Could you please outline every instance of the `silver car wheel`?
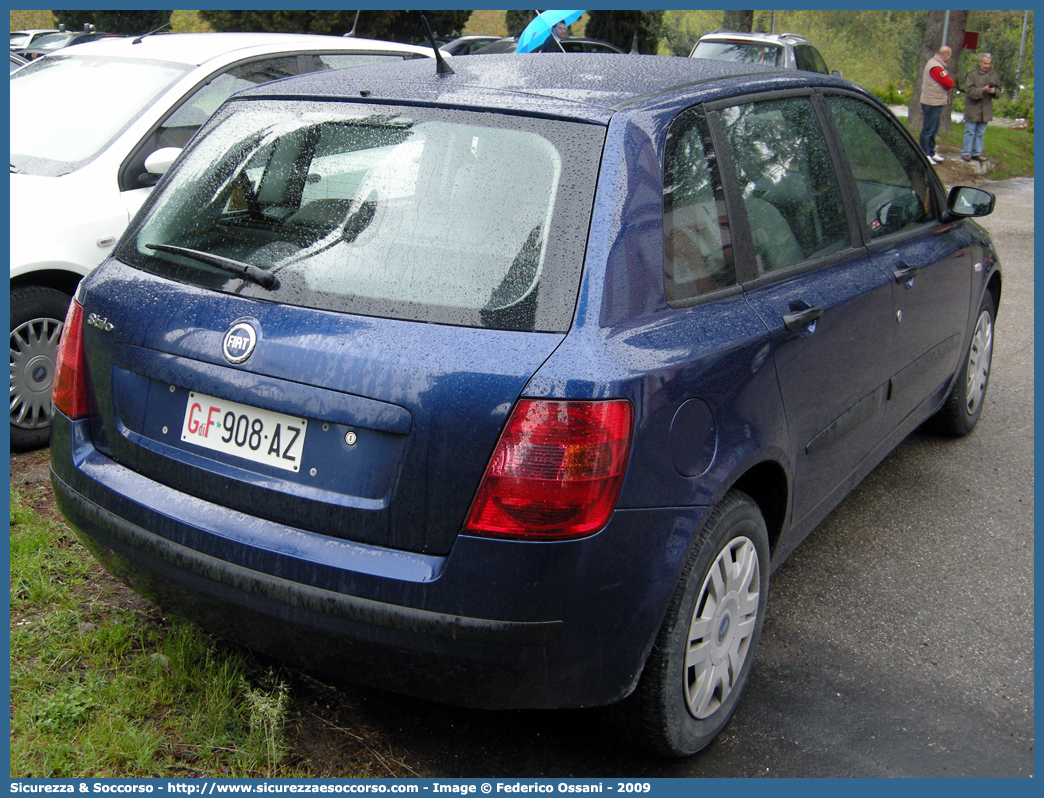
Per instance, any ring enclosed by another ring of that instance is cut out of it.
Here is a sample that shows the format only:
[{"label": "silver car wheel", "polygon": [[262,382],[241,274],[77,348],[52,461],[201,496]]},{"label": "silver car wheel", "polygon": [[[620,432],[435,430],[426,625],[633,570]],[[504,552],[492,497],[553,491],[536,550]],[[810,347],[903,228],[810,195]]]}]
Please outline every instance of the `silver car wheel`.
[{"label": "silver car wheel", "polygon": [[983,399],[988,381],[992,355],[992,318],[990,312],[982,311],[979,316],[970,346],[967,373],[966,396],[966,409],[969,414],[975,414]]},{"label": "silver car wheel", "polygon": [[738,537],[729,541],[718,555],[701,587],[689,626],[688,645],[683,675],[686,704],[691,714],[697,719],[706,719],[718,710],[737,684],[744,663],[750,651],[750,643],[756,627],[760,589],[760,567],[757,551],[753,542],[746,537]]},{"label": "silver car wheel", "polygon": [[22,429],[33,430],[47,427],[51,422],[51,390],[63,321],[52,318],[36,318],[19,325],[10,333],[10,410],[11,424]]}]

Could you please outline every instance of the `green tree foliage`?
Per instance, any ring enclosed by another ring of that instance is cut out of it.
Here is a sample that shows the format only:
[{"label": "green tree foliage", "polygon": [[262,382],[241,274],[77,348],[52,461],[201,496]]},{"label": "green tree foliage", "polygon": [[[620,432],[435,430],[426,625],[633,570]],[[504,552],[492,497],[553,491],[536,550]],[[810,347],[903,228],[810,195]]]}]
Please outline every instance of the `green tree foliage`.
[{"label": "green tree foliage", "polygon": [[57,27],[55,26],[52,12],[48,10],[12,10],[9,12],[10,22],[10,30],[47,29]]},{"label": "green tree foliage", "polygon": [[[946,12],[941,10],[931,10],[928,14],[922,39],[921,50],[917,68],[913,75],[914,82],[912,95],[909,105],[909,125],[912,130],[920,130],[923,120],[923,113],[920,106],[921,85],[924,68],[930,58],[937,53],[940,47],[945,44],[951,48],[952,54],[948,64],[948,70],[953,76],[958,88],[961,84],[960,76],[968,70],[961,68],[961,53],[963,49],[964,34],[968,11],[951,11],[947,20]],[[951,112],[955,93],[951,92],[949,101],[944,105],[940,123],[939,132],[944,135],[950,132],[952,125]],[[946,37],[944,43],[943,36],[945,31]]]},{"label": "green tree foliage", "polygon": [[[222,10],[203,10],[198,13],[215,31],[255,31],[304,33],[342,35],[351,29],[355,20],[355,11],[320,10],[316,11],[265,10],[232,11]],[[363,11],[359,17],[356,36],[409,43],[426,43],[426,37],[419,13],[415,11],[382,11]],[[450,37],[460,35],[472,11],[452,10],[448,11],[428,10],[424,12],[435,36]]]},{"label": "green tree foliage", "polygon": [[211,31],[210,25],[203,21],[198,11],[192,10],[175,10],[171,16],[171,32],[176,33],[192,33],[207,32]]},{"label": "green tree foliage", "polygon": [[505,20],[508,32],[508,36],[518,36],[525,28],[536,16],[536,11],[528,10],[519,10],[507,10]]},{"label": "green tree foliage", "polygon": [[637,22],[638,44],[638,52],[646,54],[656,54],[664,25],[664,12],[651,10],[645,11],[626,10],[615,11],[590,11],[585,33],[588,37],[610,42],[626,52],[631,52]]},{"label": "green tree foliage", "polygon": [[663,22],[661,53],[685,57],[690,54],[699,38],[703,35],[721,27],[721,15],[719,11],[702,10],[696,11],[677,11],[671,10],[665,12]]},{"label": "green tree foliage", "polygon": [[744,32],[753,32],[754,10],[725,10],[723,13],[723,20],[722,25],[723,29]]},{"label": "green tree foliage", "polygon": [[[830,69],[842,71],[844,77],[873,90],[885,91],[891,83],[891,92],[909,102],[918,61],[927,13],[923,10],[784,10],[775,12],[775,33],[793,32],[807,37],[822,54]],[[721,11],[702,10],[698,11],[666,11],[661,53],[687,56],[700,36],[723,27]],[[756,11],[752,27],[753,32],[772,32],[772,12]]]},{"label": "green tree foliage", "polygon": [[92,11],[75,10],[63,11],[51,11],[57,24],[63,24],[68,31],[82,31],[85,24],[94,24],[97,31],[130,35],[147,33],[169,23],[172,10],[126,10]]},{"label": "green tree foliage", "polygon": [[[978,50],[973,53],[967,52],[961,66],[959,75],[961,86],[968,71],[974,67],[980,55],[989,51],[993,57],[993,68],[1000,73],[1003,92],[1000,99],[1011,100],[1016,83],[1015,77],[1018,67],[1024,12],[1019,10],[980,11],[969,11],[967,29],[979,32]],[[1027,30],[1026,48],[1019,82],[1025,85],[1032,84],[1034,43],[1034,14],[1030,11]]]},{"label": "green tree foliage", "polygon": [[[822,10],[818,11],[776,11],[776,33],[792,32],[801,34],[810,40],[822,54],[830,69],[841,71],[846,78],[871,89],[884,89],[891,82],[908,102],[914,85],[913,77],[917,69],[927,12],[922,10],[907,11],[897,10]],[[755,30],[770,31],[770,12],[758,12]]]}]

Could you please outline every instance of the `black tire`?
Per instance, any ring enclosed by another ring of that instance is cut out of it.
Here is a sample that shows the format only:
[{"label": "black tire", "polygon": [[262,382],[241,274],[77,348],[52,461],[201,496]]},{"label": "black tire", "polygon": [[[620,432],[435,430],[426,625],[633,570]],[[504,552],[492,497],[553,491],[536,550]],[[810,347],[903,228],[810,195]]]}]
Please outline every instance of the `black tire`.
[{"label": "black tire", "polygon": [[974,429],[981,415],[986,397],[992,361],[993,338],[995,307],[992,296],[988,291],[983,298],[969,344],[960,372],[943,406],[929,421],[929,428],[940,434],[952,437],[963,437]]},{"label": "black tire", "polygon": [[11,451],[25,451],[45,446],[49,440],[51,420],[51,390],[60,334],[71,297],[60,291],[46,287],[29,286],[12,290],[10,300],[11,331],[10,335]]},{"label": "black tire", "polygon": [[[763,625],[768,592],[769,556],[768,534],[762,514],[753,500],[741,491],[731,490],[713,511],[694,542],[676,585],[668,610],[636,690],[624,703],[622,718],[632,739],[657,753],[675,757],[691,756],[709,744],[727,724],[736,706],[748,677]],[[731,562],[735,551],[746,564],[750,578],[725,582],[725,587],[717,589],[717,611],[711,611],[715,590],[712,569],[721,577],[724,563]],[[698,612],[706,616],[702,629],[692,626],[696,634],[703,636],[703,655],[688,667],[685,661],[691,645],[690,628]],[[693,677],[701,671],[709,684],[717,683],[715,690],[694,690]],[[719,682],[714,673],[724,665],[725,680]]]}]

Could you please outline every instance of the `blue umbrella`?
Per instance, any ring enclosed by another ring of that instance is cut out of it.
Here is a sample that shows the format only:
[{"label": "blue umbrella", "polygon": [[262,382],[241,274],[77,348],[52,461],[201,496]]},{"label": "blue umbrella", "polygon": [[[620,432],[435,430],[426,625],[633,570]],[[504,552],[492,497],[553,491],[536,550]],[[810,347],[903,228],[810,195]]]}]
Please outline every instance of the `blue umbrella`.
[{"label": "blue umbrella", "polygon": [[585,11],[581,10],[548,10],[541,13],[531,21],[519,37],[516,53],[527,53],[533,51],[543,44],[551,33],[553,26],[562,20],[567,25],[573,24]]}]

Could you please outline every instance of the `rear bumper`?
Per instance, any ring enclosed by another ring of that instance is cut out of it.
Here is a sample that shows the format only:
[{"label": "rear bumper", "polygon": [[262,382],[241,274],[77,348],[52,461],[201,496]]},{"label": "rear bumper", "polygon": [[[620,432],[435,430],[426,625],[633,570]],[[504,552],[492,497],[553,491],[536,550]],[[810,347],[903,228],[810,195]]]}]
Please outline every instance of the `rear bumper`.
[{"label": "rear bumper", "polygon": [[407,553],[328,537],[255,518],[177,492],[126,469],[97,452],[85,437],[85,425],[58,417],[52,447],[52,479],[58,506],[94,554],[109,570],[149,598],[215,632],[286,660],[394,691],[482,708],[543,708],[604,705],[622,699],[633,689],[654,639],[690,533],[702,519],[701,508],[618,511],[605,531],[584,540],[542,544],[460,537],[446,558]]}]

